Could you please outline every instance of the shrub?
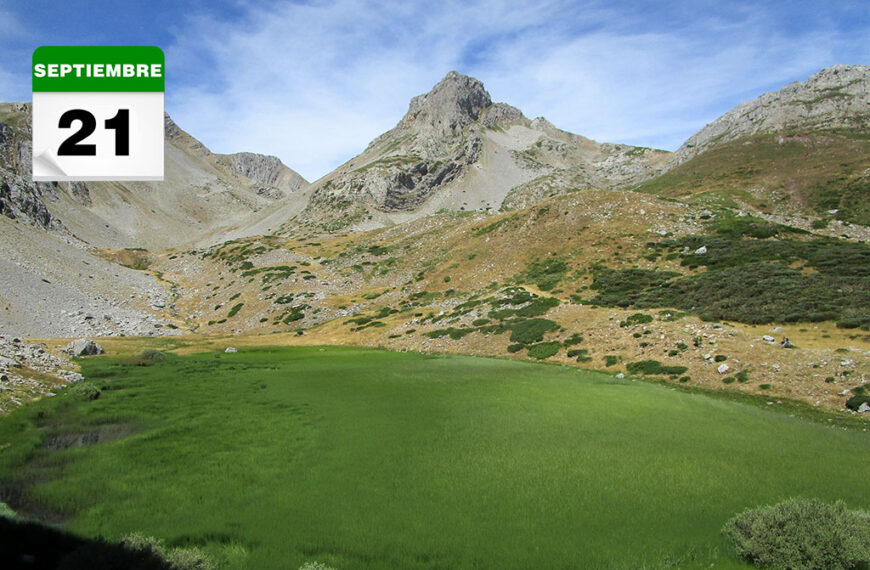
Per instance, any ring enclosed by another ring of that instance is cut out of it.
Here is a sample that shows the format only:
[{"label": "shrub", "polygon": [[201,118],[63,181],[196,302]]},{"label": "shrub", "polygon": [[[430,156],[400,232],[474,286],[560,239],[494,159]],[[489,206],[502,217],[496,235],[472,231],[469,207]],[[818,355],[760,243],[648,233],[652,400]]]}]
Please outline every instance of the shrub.
[{"label": "shrub", "polygon": [[635,313],[620,323],[620,327],[626,327],[635,325],[648,323],[653,321],[653,317],[649,315],[642,313]]},{"label": "shrub", "polygon": [[145,536],[137,532],[133,532],[123,537],[120,542],[120,545],[129,550],[154,554],[160,558],[165,558],[165,550],[162,541],[154,537]]},{"label": "shrub", "polygon": [[724,377],[722,380],[723,383],[728,384],[735,382],[735,377],[731,376],[727,376],[729,377]]},{"label": "shrub", "polygon": [[190,547],[186,548],[176,548],[169,552],[165,559],[172,566],[173,570],[216,570],[217,566],[202,550],[196,547]]},{"label": "shrub", "polygon": [[744,383],[748,381],[749,379],[747,370],[741,370],[740,372],[736,374],[736,378],[739,382]]},{"label": "shrub", "polygon": [[609,367],[615,365],[619,360],[618,356],[612,355],[606,355],[605,358],[605,366]]},{"label": "shrub", "polygon": [[525,348],[525,344],[516,343],[518,344],[512,344],[507,347],[507,351],[510,353],[515,353]]},{"label": "shrub", "polygon": [[768,390],[772,388],[772,385],[770,384],[762,384],[758,387],[763,390]]},{"label": "shrub", "polygon": [[558,329],[559,325],[554,321],[546,319],[529,319],[527,320],[519,321],[511,325],[511,333],[510,340],[517,343],[528,344],[542,341],[545,333]]},{"label": "shrub", "polygon": [[561,343],[553,341],[554,342],[545,342],[528,346],[528,352],[529,356],[539,359],[546,359],[558,353],[561,347]]},{"label": "shrub", "polygon": [[15,518],[17,515],[15,511],[10,507],[6,503],[0,502],[0,517],[9,518]]},{"label": "shrub", "polygon": [[154,349],[145,349],[140,354],[138,358],[138,365],[145,366],[164,361],[166,359],[166,355],[161,351]]},{"label": "shrub", "polygon": [[846,401],[846,407],[852,410],[857,411],[863,403],[868,403],[870,406],[870,394],[859,394],[853,396]]},{"label": "shrub", "polygon": [[563,346],[567,347],[582,343],[585,338],[579,333],[574,333],[571,337],[563,341]]},{"label": "shrub", "polygon": [[727,356],[719,354],[717,354],[716,356],[715,354],[714,361],[717,362],[722,362],[726,360],[727,360]]},{"label": "shrub", "polygon": [[686,372],[688,368],[684,366],[667,366],[656,360],[645,360],[627,364],[626,368],[629,373],[634,374],[657,375],[661,374],[666,375],[679,375]]},{"label": "shrub", "polygon": [[74,384],[65,391],[65,396],[68,398],[79,401],[90,401],[98,399],[100,397],[101,393],[100,389],[90,382],[85,381],[81,381]]},{"label": "shrub", "polygon": [[318,562],[307,562],[300,566],[299,570],[335,570],[335,569],[325,564]]},{"label": "shrub", "polygon": [[679,382],[684,383],[686,383],[690,381],[692,377],[688,376],[682,376],[679,378]]},{"label": "shrub", "polygon": [[791,499],[776,505],[747,510],[728,521],[722,531],[733,543],[740,558],[759,567],[790,569],[812,569],[845,570],[859,567],[870,562],[870,518],[866,514],[848,511],[844,502],[840,501],[832,505],[817,500]]}]

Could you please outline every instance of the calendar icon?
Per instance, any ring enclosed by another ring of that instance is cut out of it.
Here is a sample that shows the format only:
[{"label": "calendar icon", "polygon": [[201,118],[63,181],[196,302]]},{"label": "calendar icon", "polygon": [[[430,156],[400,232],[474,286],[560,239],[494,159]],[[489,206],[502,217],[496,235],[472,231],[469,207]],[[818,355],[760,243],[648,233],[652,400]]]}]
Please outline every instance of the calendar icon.
[{"label": "calendar icon", "polygon": [[32,111],[33,181],[88,181],[117,180],[162,181],[164,173],[164,111],[165,61],[162,49],[151,46],[42,46],[33,53],[33,106]]}]

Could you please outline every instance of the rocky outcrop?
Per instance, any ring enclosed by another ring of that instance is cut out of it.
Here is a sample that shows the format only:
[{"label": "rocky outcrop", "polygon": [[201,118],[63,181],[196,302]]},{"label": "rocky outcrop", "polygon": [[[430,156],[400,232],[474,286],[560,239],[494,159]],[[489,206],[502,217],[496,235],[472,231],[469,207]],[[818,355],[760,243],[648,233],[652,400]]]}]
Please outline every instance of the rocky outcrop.
[{"label": "rocky outcrop", "polygon": [[307,181],[300,175],[283,164],[278,157],[247,152],[219,156],[218,162],[226,165],[234,172],[246,178],[255,184],[258,195],[277,200],[297,191],[308,185]]},{"label": "rocky outcrop", "polygon": [[98,344],[89,339],[81,338],[69,343],[64,350],[68,354],[75,357],[103,354],[104,351],[102,347]]},{"label": "rocky outcrop", "polygon": [[756,99],[743,103],[706,126],[687,140],[675,154],[671,165],[680,164],[718,144],[757,134],[783,132],[794,130],[804,131],[834,129],[848,129],[867,130],[870,126],[870,66],[837,65],[822,70],[804,82],[794,82],[775,92],[767,93]]}]

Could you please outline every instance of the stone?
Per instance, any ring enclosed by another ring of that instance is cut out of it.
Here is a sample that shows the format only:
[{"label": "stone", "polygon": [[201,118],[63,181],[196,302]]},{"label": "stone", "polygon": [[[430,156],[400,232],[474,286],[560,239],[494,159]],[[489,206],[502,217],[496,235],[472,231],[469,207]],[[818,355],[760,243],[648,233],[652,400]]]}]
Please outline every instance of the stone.
[{"label": "stone", "polygon": [[775,343],[775,337],[769,335],[765,335],[761,338],[765,341],[769,343]]},{"label": "stone", "polygon": [[76,357],[80,356],[95,355],[102,354],[104,351],[102,347],[98,344],[89,339],[83,338],[69,343],[64,350],[69,354]]},{"label": "stone", "polygon": [[857,410],[858,413],[863,413],[870,412],[870,404],[867,403],[869,402],[863,402],[859,407]]},{"label": "stone", "polygon": [[701,246],[701,247],[695,250],[694,253],[696,255],[702,255],[706,254],[708,250],[706,246]]},{"label": "stone", "polygon": [[723,363],[724,364],[720,364],[717,368],[717,372],[720,374],[725,374],[730,368],[728,365]]},{"label": "stone", "polygon": [[0,356],[0,367],[7,368],[20,366],[16,360],[4,356]]},{"label": "stone", "polygon": [[237,348],[233,347],[228,347],[225,349],[225,353],[235,353],[237,352]]},{"label": "stone", "polygon": [[620,373],[616,375],[617,380],[618,379],[622,379],[626,376],[625,375],[624,373]]}]

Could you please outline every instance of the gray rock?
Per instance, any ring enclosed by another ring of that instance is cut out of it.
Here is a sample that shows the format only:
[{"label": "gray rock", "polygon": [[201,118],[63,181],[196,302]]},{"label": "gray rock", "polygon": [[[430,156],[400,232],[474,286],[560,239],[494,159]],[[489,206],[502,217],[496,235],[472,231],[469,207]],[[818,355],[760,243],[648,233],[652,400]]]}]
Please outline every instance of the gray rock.
[{"label": "gray rock", "polygon": [[775,343],[775,337],[769,335],[765,335],[761,338],[763,338],[763,340],[769,343]]},{"label": "gray rock", "polygon": [[81,356],[102,354],[104,351],[102,347],[98,344],[89,339],[83,338],[70,342],[65,349],[65,352],[76,357]]},{"label": "gray rock", "polygon": [[237,352],[237,348],[233,347],[228,347],[225,349],[225,353],[235,353]]},{"label": "gray rock", "polygon": [[717,372],[720,374],[725,374],[730,368],[728,365],[723,363],[724,364],[720,364],[717,368]]},{"label": "gray rock", "polygon": [[707,253],[707,248],[706,246],[702,246],[694,251],[695,256],[696,255],[703,255]]},{"label": "gray rock", "polygon": [[863,413],[870,412],[870,406],[867,402],[863,402],[859,407],[857,410],[858,413]]},{"label": "gray rock", "polygon": [[16,360],[4,356],[0,356],[0,367],[7,368],[20,366]]}]

